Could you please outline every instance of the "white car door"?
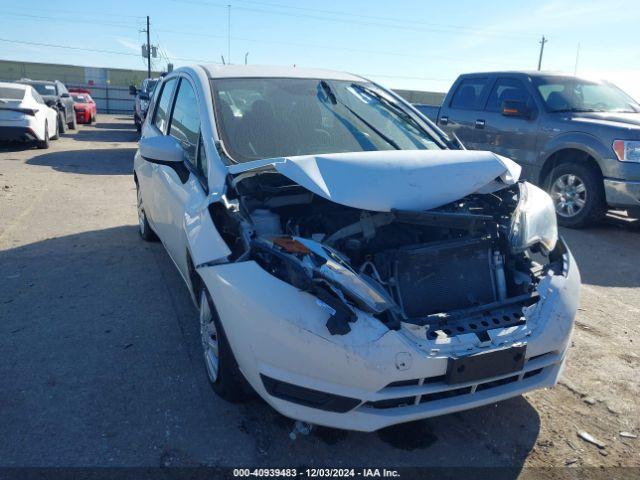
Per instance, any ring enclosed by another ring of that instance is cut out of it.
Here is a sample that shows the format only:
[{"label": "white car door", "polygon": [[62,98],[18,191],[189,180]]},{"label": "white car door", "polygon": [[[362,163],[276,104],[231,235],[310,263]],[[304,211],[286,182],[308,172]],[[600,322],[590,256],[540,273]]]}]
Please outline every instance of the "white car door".
[{"label": "white car door", "polygon": [[179,168],[167,165],[157,165],[158,170],[153,182],[156,198],[154,209],[163,210],[161,216],[163,221],[161,226],[162,232],[158,232],[168,252],[185,278],[188,278],[186,224],[187,212],[192,212],[197,205],[205,205],[207,200],[206,163],[202,146],[200,112],[196,90],[190,80],[185,76],[181,76],[176,91],[167,130],[167,134],[175,138],[183,148],[185,157],[184,164]]},{"label": "white car door", "polygon": [[[168,210],[164,205],[158,204],[158,196],[157,189],[160,183],[159,178],[161,172],[160,165],[146,161],[140,161],[136,172],[143,203],[148,221],[159,238],[165,245],[169,229],[169,223]],[[171,107],[178,78],[174,76],[164,81],[162,85],[159,99],[153,113],[153,117],[150,122],[145,123],[142,133],[142,138],[164,135],[167,131]]]}]

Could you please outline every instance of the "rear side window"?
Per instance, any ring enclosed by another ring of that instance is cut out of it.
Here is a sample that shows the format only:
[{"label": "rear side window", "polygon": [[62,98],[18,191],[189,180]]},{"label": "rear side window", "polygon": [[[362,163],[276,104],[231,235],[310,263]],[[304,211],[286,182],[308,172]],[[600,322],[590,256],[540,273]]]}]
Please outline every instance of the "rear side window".
[{"label": "rear side window", "polygon": [[509,100],[523,102],[529,104],[530,96],[525,86],[520,80],[513,78],[498,78],[491,92],[487,101],[486,110],[496,112],[501,111],[502,109],[503,102]]},{"label": "rear side window", "polygon": [[30,87],[31,89],[31,93],[36,102],[42,104],[46,104],[40,95],[34,88]]},{"label": "rear side window", "polygon": [[0,87],[0,99],[9,100],[22,100],[24,97],[25,89],[21,88]]},{"label": "rear side window", "polygon": [[162,86],[162,90],[155,113],[153,123],[161,132],[165,132],[168,121],[168,116],[170,107],[170,103],[175,85],[176,83],[175,78],[171,78]]},{"label": "rear side window", "polygon": [[193,88],[189,82],[183,79],[179,86],[171,121],[169,134],[178,140],[185,152],[187,160],[195,167],[197,167],[196,155],[200,133],[200,121],[197,100]]},{"label": "rear side window", "polygon": [[450,103],[450,108],[457,109],[473,110],[478,108],[478,104],[480,100],[483,90],[487,83],[488,78],[469,78],[461,81]]}]

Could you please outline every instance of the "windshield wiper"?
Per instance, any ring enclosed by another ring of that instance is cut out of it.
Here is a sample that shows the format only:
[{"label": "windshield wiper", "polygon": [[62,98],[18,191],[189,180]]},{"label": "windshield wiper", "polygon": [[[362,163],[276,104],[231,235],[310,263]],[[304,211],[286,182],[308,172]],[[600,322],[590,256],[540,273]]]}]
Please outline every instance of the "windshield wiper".
[{"label": "windshield wiper", "polygon": [[373,131],[381,138],[387,143],[397,150],[401,150],[398,144],[393,140],[383,133],[351,108],[343,102],[339,102],[328,83],[323,80],[319,83],[327,96],[334,105],[339,104]]}]

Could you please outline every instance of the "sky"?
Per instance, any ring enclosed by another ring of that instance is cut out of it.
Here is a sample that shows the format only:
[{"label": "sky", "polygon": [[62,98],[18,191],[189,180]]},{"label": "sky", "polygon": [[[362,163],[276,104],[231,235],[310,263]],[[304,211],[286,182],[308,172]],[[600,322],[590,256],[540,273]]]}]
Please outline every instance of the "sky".
[{"label": "sky", "polygon": [[489,1],[465,0],[449,1],[405,0],[296,0],[104,0],[100,2],[40,0],[0,1],[0,59],[93,66],[145,69],[146,64],[139,51],[145,39],[146,14],[151,18],[151,44],[158,45],[162,58],[154,59],[154,68],[163,69],[169,59],[175,66],[196,63],[220,63],[222,55],[228,63],[244,63],[245,59],[252,64],[330,68],[361,74],[387,87],[446,92],[459,73],[514,69],[537,69],[541,36],[547,37],[541,69],[608,79],[640,101],[640,43],[637,39],[637,26],[640,21],[640,2],[636,0],[587,0]]}]

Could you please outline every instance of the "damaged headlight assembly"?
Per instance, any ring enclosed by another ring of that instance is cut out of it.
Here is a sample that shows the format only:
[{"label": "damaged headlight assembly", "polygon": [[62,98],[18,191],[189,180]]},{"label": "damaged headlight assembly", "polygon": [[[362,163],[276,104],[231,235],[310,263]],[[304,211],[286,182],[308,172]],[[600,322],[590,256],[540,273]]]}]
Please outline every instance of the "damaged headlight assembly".
[{"label": "damaged headlight assembly", "polygon": [[527,182],[522,182],[520,186],[519,202],[513,216],[510,238],[512,252],[522,252],[539,244],[542,248],[543,253],[549,253],[554,249],[558,240],[558,232],[555,208],[551,197],[543,190],[538,187]]}]

